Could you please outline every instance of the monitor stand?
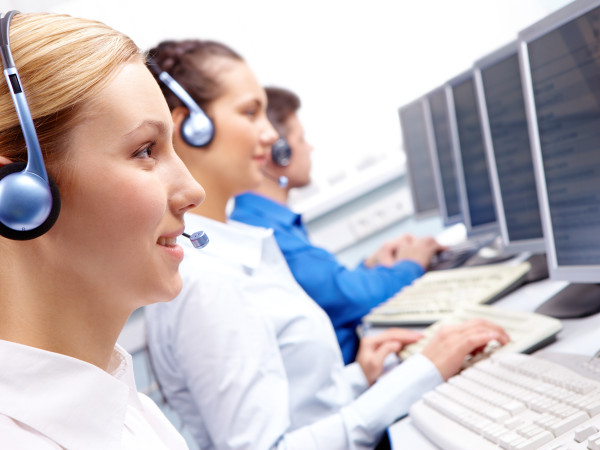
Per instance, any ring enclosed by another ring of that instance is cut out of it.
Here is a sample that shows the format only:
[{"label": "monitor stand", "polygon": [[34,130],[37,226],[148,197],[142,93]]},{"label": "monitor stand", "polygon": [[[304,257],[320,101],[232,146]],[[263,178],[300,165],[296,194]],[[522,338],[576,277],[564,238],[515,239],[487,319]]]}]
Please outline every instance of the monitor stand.
[{"label": "monitor stand", "polygon": [[558,318],[579,318],[592,315],[600,311],[600,285],[591,283],[571,283],[537,308],[535,312]]},{"label": "monitor stand", "polygon": [[465,267],[469,267],[485,265],[503,262],[515,257],[515,254],[507,254],[503,252],[501,243],[497,238],[494,241],[479,249],[477,253],[470,257],[464,264]]},{"label": "monitor stand", "polygon": [[526,282],[533,282],[545,279],[549,277],[549,273],[548,268],[546,254],[544,253],[530,255],[524,262],[530,262],[531,268],[528,272],[526,278]]}]

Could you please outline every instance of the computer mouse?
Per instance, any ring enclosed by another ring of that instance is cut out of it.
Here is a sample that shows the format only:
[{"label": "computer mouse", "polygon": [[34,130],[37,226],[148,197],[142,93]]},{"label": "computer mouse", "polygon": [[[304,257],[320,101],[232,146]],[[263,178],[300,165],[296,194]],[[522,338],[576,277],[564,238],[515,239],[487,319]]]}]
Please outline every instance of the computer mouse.
[{"label": "computer mouse", "polygon": [[496,249],[492,247],[486,246],[487,247],[483,247],[478,251],[477,256],[487,259],[490,258],[495,258],[499,256],[500,252]]}]

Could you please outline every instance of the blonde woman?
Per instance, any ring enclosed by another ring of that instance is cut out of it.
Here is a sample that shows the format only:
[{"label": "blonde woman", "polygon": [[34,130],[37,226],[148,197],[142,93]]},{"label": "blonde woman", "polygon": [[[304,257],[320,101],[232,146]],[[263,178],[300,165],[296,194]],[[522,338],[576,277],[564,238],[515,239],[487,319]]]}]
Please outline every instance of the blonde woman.
[{"label": "blonde woman", "polygon": [[[205,194],[176,155],[171,143],[172,123],[168,107],[138,48],[129,38],[99,22],[58,15],[19,14],[4,16],[10,36],[10,48],[31,112],[49,175],[54,179],[59,190],[62,207],[57,222],[39,237],[23,240],[0,237],[0,449],[187,449],[185,441],[150,399],[136,393],[130,356],[115,343],[130,314],[140,306],[171,299],[182,289],[178,268],[184,253],[174,240],[184,231],[183,214],[200,204]],[[0,84],[0,167],[28,160],[22,130],[6,83]]]}]

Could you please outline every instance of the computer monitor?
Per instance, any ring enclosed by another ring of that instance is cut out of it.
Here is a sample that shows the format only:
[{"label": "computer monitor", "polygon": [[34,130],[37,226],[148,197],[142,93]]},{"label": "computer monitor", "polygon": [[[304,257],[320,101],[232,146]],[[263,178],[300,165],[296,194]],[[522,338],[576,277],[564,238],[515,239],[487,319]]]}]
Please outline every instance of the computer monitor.
[{"label": "computer monitor", "polygon": [[445,89],[443,87],[432,91],[427,96],[427,100],[424,104],[425,108],[426,127],[429,139],[434,181],[437,195],[440,213],[444,225],[449,226],[461,222],[463,218],[459,201],[455,157],[452,149],[448,107]]},{"label": "computer monitor", "polygon": [[[475,78],[483,136],[494,200],[503,246],[503,252],[510,253],[530,252],[536,254],[544,254],[545,248],[528,129],[518,55],[518,45],[515,40],[474,63]],[[547,277],[546,261],[542,262]]]},{"label": "computer monitor", "polygon": [[519,51],[532,149],[537,182],[544,235],[547,240],[547,257],[551,277],[572,282],[566,289],[540,307],[537,311],[558,317],[580,317],[600,311],[600,263],[600,20],[600,1],[576,0],[519,33]]},{"label": "computer monitor", "polygon": [[478,235],[498,232],[498,225],[487,164],[475,89],[474,71],[471,69],[450,80],[446,86],[452,144],[455,158],[459,197],[465,226],[468,236]]},{"label": "computer monitor", "polygon": [[407,172],[415,215],[421,217],[437,214],[439,210],[433,178],[431,155],[425,122],[424,98],[421,98],[399,108],[398,112],[407,162]]}]

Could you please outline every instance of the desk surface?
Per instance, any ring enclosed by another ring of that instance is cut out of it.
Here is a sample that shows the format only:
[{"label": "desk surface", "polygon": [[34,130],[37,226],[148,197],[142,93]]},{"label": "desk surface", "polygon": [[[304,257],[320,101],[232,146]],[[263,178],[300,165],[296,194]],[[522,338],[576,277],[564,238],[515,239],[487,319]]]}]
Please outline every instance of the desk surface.
[{"label": "desk surface", "polygon": [[[556,341],[540,351],[548,351],[580,354],[592,356],[600,347],[600,313],[589,317],[578,319],[561,319],[563,328],[557,337]],[[534,311],[540,304],[567,285],[566,282],[544,280],[526,285],[494,303],[495,307],[522,311]],[[412,423],[409,416],[393,424],[388,431],[392,448],[416,448],[426,450],[438,449],[420,433]]]}]

